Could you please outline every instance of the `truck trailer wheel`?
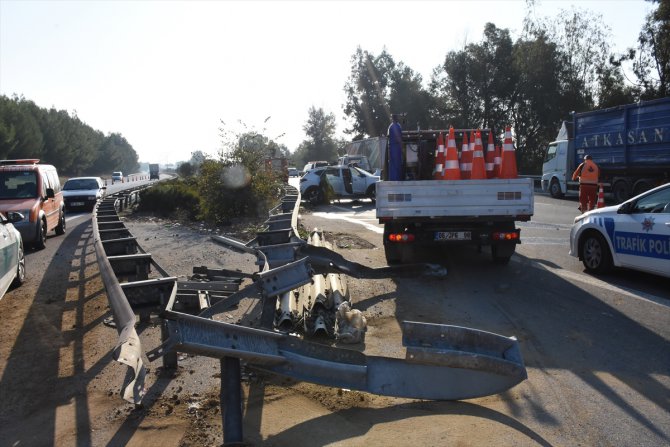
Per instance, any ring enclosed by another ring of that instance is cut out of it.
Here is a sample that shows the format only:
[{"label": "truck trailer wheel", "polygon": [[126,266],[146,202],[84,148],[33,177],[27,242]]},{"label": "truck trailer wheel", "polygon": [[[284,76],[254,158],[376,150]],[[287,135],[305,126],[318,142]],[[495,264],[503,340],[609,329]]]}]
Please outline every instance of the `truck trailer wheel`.
[{"label": "truck trailer wheel", "polygon": [[562,193],[561,188],[559,182],[556,178],[553,178],[550,183],[549,190],[551,197],[556,198],[558,199],[563,198],[564,194]]},{"label": "truck trailer wheel", "polygon": [[615,183],[612,188],[612,192],[614,199],[617,203],[622,203],[630,197],[629,187],[626,181],[620,180]]},{"label": "truck trailer wheel", "polygon": [[508,264],[511,257],[515,251],[516,243],[501,243],[503,244],[492,245],[491,248],[492,259],[494,263],[503,265]]}]

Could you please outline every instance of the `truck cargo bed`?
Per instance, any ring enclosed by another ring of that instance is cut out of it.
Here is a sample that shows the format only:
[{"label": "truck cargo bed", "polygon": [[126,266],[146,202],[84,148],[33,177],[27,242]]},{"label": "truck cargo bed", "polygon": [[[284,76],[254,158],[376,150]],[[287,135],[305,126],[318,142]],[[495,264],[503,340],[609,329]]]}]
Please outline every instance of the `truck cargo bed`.
[{"label": "truck cargo bed", "polygon": [[528,220],[534,211],[533,193],[534,189],[533,180],[528,178],[511,179],[457,180],[381,181],[376,184],[376,217],[381,220],[404,218],[429,219],[457,217],[461,218],[498,217],[509,217],[518,220]]}]

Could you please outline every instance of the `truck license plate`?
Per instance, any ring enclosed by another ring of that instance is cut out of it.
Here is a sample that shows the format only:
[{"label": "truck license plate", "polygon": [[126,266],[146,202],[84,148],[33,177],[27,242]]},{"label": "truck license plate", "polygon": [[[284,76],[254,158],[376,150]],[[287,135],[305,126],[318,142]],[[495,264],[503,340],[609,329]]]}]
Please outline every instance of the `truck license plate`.
[{"label": "truck license plate", "polygon": [[71,206],[83,206],[84,204],[84,202],[73,202],[72,201]]},{"label": "truck license plate", "polygon": [[471,232],[467,231],[456,231],[452,232],[435,232],[435,240],[437,241],[456,240],[460,241],[467,240],[471,240]]}]

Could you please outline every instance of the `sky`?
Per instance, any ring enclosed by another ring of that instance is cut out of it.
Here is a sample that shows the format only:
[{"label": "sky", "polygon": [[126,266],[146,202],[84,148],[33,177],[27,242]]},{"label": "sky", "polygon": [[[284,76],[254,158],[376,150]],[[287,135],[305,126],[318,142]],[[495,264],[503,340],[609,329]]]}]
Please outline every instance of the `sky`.
[{"label": "sky", "polygon": [[[140,162],[167,164],[189,160],[194,150],[215,156],[222,147],[222,129],[230,135],[250,130],[260,131],[292,151],[306,138],[303,129],[311,106],[336,115],[337,137],[344,137],[348,123],[342,110],[346,100],[343,88],[351,70],[351,58],[358,47],[377,55],[385,48],[397,63],[401,61],[429,81],[433,69],[442,63],[447,52],[462,49],[465,43],[480,42],[486,22],[509,29],[514,40],[520,34],[527,11],[526,2],[518,0],[422,1],[398,0],[276,1],[178,1],[144,0],[122,1],[0,0],[0,95],[20,95],[44,108],[64,109],[98,131],[122,134],[138,153]],[[653,5],[642,0],[554,1],[536,0],[533,17],[555,17],[561,9],[581,8],[600,15],[611,31],[611,46],[617,52],[636,45],[638,33]]]}]

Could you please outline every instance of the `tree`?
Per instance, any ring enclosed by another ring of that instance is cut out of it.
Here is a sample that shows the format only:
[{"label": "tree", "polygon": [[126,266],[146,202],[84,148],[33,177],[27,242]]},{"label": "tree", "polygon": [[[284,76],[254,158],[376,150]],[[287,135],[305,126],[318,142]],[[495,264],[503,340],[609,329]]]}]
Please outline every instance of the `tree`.
[{"label": "tree", "polygon": [[652,99],[668,96],[670,88],[670,0],[647,0],[659,4],[658,8],[648,15],[638,38],[638,46],[637,53],[631,48],[626,56],[620,57],[619,62],[626,59],[633,60],[633,71],[640,84],[642,99]]},{"label": "tree", "polygon": [[335,116],[331,113],[327,113],[321,108],[316,109],[313,105],[308,112],[308,117],[303,129],[307,137],[298,147],[294,158],[298,158],[299,164],[303,164],[311,160],[319,160],[332,161],[337,158],[337,143],[334,137],[336,127]]},{"label": "tree", "polygon": [[424,87],[422,77],[402,62],[396,63],[385,49],[377,57],[359,47],[352,57],[351,73],[345,84],[345,92],[348,98],[343,110],[351,122],[351,127],[344,131],[357,139],[386,135],[392,114],[404,113],[410,126],[414,128],[431,128],[434,124],[432,111],[435,107],[434,99]]},{"label": "tree", "polygon": [[344,112],[352,121],[352,126],[344,132],[360,137],[385,135],[391,119],[390,94],[391,72],[395,66],[394,60],[384,49],[380,55],[376,57],[358,47],[351,59],[352,64],[351,72],[344,89],[348,100],[344,106]]}]

